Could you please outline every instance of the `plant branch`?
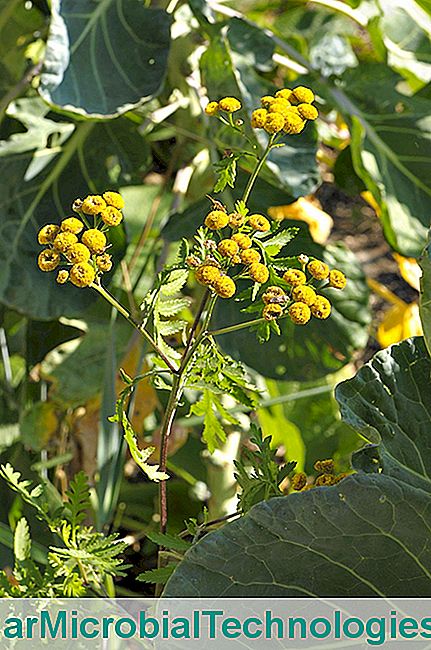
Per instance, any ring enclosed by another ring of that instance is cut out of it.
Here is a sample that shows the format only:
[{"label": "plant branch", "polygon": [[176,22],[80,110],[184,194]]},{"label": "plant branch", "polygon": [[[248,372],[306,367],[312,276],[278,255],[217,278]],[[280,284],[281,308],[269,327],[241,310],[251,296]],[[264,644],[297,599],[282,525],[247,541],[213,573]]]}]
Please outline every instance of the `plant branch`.
[{"label": "plant branch", "polygon": [[151,335],[139,322],[135,320],[124,306],[116,300],[116,298],[99,283],[94,283],[90,286],[95,289],[103,297],[134,327],[135,327],[150,344],[156,352],[166,364],[174,376],[178,375],[178,368],[175,367],[159,347]]},{"label": "plant branch", "polygon": [[269,140],[261,158],[258,160],[256,165],[247,183],[242,199],[246,205],[247,202],[255,182],[271,150],[275,135],[272,135]]},{"label": "plant branch", "polygon": [[230,326],[219,329],[206,332],[206,336],[217,336],[229,333],[250,327],[251,326],[259,324],[265,321],[264,317],[253,320],[235,324]]}]

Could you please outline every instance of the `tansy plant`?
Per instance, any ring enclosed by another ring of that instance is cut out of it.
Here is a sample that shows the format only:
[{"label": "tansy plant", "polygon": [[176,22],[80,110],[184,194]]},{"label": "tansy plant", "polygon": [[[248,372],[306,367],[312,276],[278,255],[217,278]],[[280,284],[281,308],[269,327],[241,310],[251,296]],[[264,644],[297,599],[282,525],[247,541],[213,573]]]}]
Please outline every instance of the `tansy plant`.
[{"label": "tansy plant", "polygon": [[[123,374],[126,387],[119,399],[115,417],[123,426],[127,443],[135,460],[151,479],[159,482],[161,531],[165,533],[168,517],[166,484],[167,444],[184,390],[189,387],[201,392],[202,398],[192,406],[191,412],[204,418],[203,438],[211,453],[226,437],[220,421],[237,422],[223,405],[223,395],[229,395],[250,409],[256,405],[256,393],[241,365],[221,352],[216,343],[217,335],[253,326],[260,341],[268,339],[272,332],[279,333],[278,320],[286,317],[301,327],[313,318],[324,319],[330,317],[331,305],[327,298],[318,294],[325,285],[343,290],[347,279],[340,271],[330,268],[322,261],[308,257],[305,252],[297,257],[279,258],[280,251],[295,235],[295,229],[278,230],[279,225],[263,215],[249,212],[248,201],[259,173],[273,149],[284,145],[287,137],[298,137],[309,121],[317,118],[313,91],[301,86],[291,90],[283,89],[261,99],[262,107],[252,111],[250,126],[268,133],[267,145],[259,157],[246,149],[250,139],[245,130],[245,120],[237,117],[242,107],[238,99],[229,96],[209,103],[204,111],[244,137],[243,152],[221,160],[217,167],[219,177],[214,191],[221,191],[227,184],[234,185],[236,160],[242,155],[255,156],[256,162],[241,199],[231,206],[213,199],[211,209],[204,216],[191,245],[184,239],[174,264],[163,269],[144,301],[140,319],[136,319],[103,285],[103,275],[113,266],[109,250],[109,231],[122,221],[123,198],[113,191],[76,200],[71,208],[75,214],[56,224],[45,225],[38,234],[38,242],[45,247],[37,259],[41,271],[57,271],[57,281],[95,290],[124,316],[145,338],[153,350],[148,373],[133,379]],[[134,388],[144,377],[151,377],[157,388],[170,391],[162,422],[159,466],[147,465],[152,449],[140,451],[125,412],[125,404]],[[211,330],[211,318],[218,299],[246,303],[242,311],[258,313],[258,318],[217,330]],[[205,288],[192,323],[179,317],[191,301],[179,294],[191,275]],[[177,336],[177,347],[167,344],[166,337]]]}]

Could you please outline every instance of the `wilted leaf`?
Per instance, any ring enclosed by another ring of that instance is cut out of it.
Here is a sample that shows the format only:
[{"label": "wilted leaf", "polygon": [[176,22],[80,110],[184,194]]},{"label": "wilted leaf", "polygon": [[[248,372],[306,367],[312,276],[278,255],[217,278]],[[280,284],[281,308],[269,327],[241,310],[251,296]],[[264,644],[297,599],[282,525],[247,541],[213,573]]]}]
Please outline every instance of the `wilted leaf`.
[{"label": "wilted leaf", "polygon": [[422,274],[422,272],[417,260],[413,258],[407,258],[402,256],[397,253],[394,253],[393,256],[399,267],[400,272],[403,279],[414,289],[419,292],[420,290],[420,281]]},{"label": "wilted leaf", "polygon": [[377,329],[377,339],[381,347],[384,348],[408,338],[415,336],[422,336],[423,332],[419,312],[419,306],[417,302],[413,302],[408,304],[403,302],[403,304],[398,304],[393,306],[386,312],[384,317]]},{"label": "wilted leaf", "polygon": [[51,402],[37,402],[24,413],[20,423],[21,437],[22,442],[33,450],[38,451],[46,447],[52,436],[57,432],[59,425],[59,420],[56,411],[56,406]]},{"label": "wilted leaf", "polygon": [[333,226],[333,220],[331,216],[323,210],[313,201],[307,198],[301,197],[295,202],[285,206],[269,207],[268,214],[276,220],[290,219],[304,221],[309,227],[311,236],[316,243],[323,244],[327,241]]}]

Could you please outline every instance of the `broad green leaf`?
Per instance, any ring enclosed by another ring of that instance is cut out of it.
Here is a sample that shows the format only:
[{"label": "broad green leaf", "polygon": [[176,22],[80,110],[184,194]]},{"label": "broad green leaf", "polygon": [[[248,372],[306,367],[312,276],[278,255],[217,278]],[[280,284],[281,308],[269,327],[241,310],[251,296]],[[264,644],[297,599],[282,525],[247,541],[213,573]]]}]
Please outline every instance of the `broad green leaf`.
[{"label": "broad green leaf", "polygon": [[350,379],[338,385],[336,395],[343,419],[354,428],[371,443],[378,443],[382,472],[419,487],[423,490],[431,491],[431,444],[430,440],[431,418],[431,392],[429,388],[431,376],[431,361],[422,337],[415,337],[380,351]]},{"label": "broad green leaf", "polygon": [[168,582],[164,592],[165,597],[320,597],[326,596],[367,597],[395,596],[404,597],[425,597],[431,595],[431,558],[428,548],[431,520],[429,494],[390,477],[372,474],[358,474],[349,477],[333,487],[319,488],[258,504],[245,516],[208,535],[190,549]]},{"label": "broad green leaf", "polygon": [[[21,124],[28,127],[28,131],[14,135],[8,140],[0,142],[0,170],[3,180],[3,191],[1,203],[3,217],[0,228],[0,257],[2,261],[2,271],[0,275],[0,301],[14,309],[41,320],[80,314],[95,298],[94,291],[78,289],[71,285],[57,286],[54,273],[43,273],[37,267],[37,256],[41,250],[36,239],[38,229],[45,223],[58,222],[70,214],[72,201],[89,193],[98,192],[120,185],[135,183],[148,166],[149,154],[148,146],[131,121],[123,118],[107,124],[91,122],[75,124],[46,120],[47,107],[43,108],[41,101],[23,99],[16,103],[9,125],[13,130],[21,130]],[[111,229],[114,257],[117,261],[124,251],[125,237],[123,227]]]},{"label": "broad green leaf", "polygon": [[[424,98],[408,97],[395,89],[401,79],[385,65],[364,65],[344,75],[344,92],[328,88],[321,91],[328,93],[352,126],[352,154],[355,170],[365,183],[381,209],[381,220],[386,238],[394,249],[407,257],[418,257],[423,247],[430,222],[429,214],[431,159],[429,154],[431,134],[430,102]],[[370,88],[379,88],[379,93],[370,92]]]},{"label": "broad green leaf", "polygon": [[[368,338],[368,326],[371,319],[368,304],[369,293],[363,273],[354,255],[341,244],[329,246],[325,249],[311,241],[302,225],[300,233],[286,248],[286,255],[310,254],[324,260],[331,266],[344,271],[349,279],[345,291],[339,291],[332,289],[322,291],[332,302],[332,313],[329,319],[325,321],[312,320],[305,326],[294,326],[288,318],[280,319],[281,336],[272,336],[270,341],[261,345],[257,343],[255,333],[244,329],[221,336],[217,340],[220,346],[235,358],[239,359],[265,376],[276,379],[307,381],[315,380],[339,369],[349,361],[354,351],[364,347]],[[251,319],[249,314],[240,312],[245,303],[236,303],[233,299],[218,303],[214,319],[214,328],[224,327]],[[290,226],[299,222],[288,222]]]},{"label": "broad green leaf", "polygon": [[72,4],[53,0],[51,22],[39,91],[44,100],[61,110],[93,117],[115,117],[159,93],[165,78],[170,39],[170,18],[164,10],[145,7],[139,0],[102,0],[96,3],[86,0],[78,0]]},{"label": "broad green leaf", "polygon": [[420,264],[422,271],[422,276],[420,282],[421,293],[420,296],[420,314],[425,340],[430,355],[431,353],[431,237],[426,247],[420,260]]},{"label": "broad green leaf", "polygon": [[56,413],[56,406],[51,402],[36,402],[26,411],[22,415],[20,424],[21,440],[24,445],[36,451],[46,448],[47,444],[57,431],[59,426],[59,419]]}]

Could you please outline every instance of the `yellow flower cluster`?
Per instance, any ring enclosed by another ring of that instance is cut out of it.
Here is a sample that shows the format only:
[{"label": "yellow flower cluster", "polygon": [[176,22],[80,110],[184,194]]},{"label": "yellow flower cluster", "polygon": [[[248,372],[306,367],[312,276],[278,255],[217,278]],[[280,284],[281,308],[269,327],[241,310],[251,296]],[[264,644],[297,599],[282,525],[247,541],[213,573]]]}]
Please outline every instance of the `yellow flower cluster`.
[{"label": "yellow flower cluster", "polygon": [[318,111],[313,105],[315,98],[312,90],[302,86],[298,86],[292,90],[288,89],[282,89],[276,92],[274,96],[263,96],[261,99],[261,107],[253,111],[251,119],[251,124],[252,128],[263,129],[271,135],[283,132],[290,135],[297,134],[303,130],[307,122],[316,120],[318,116]]},{"label": "yellow flower cluster", "polygon": [[[236,286],[234,280],[229,277],[228,272],[232,267],[243,266],[242,270],[235,268],[236,273],[239,277],[250,278],[258,284],[265,284],[269,278],[269,270],[262,260],[262,255],[254,238],[255,234],[268,232],[271,227],[269,220],[263,214],[242,214],[238,212],[228,213],[223,205],[217,202],[215,206],[204,218],[204,224],[208,230],[207,247],[211,254],[200,258],[195,255],[190,255],[187,259],[188,266],[195,270],[196,278],[199,283],[209,287],[222,298],[231,298],[236,293]],[[220,237],[219,242],[215,241],[215,237]],[[266,311],[270,312],[272,308]]]},{"label": "yellow flower cluster", "polygon": [[229,113],[233,113],[241,109],[242,106],[240,101],[233,97],[225,97],[217,101],[212,101],[208,103],[205,109],[206,114],[210,116],[217,115],[219,111]]},{"label": "yellow flower cluster", "polygon": [[[328,318],[331,312],[331,305],[329,300],[324,296],[317,294],[315,287],[311,286],[314,280],[321,281],[327,280],[327,286],[335,288],[342,289],[346,286],[346,277],[340,270],[330,270],[328,264],[316,259],[310,260],[305,256],[299,256],[298,260],[302,263],[303,270],[294,268],[287,269],[283,276],[283,280],[289,287],[288,293],[279,286],[270,286],[261,297],[264,304],[262,315],[264,319],[270,321],[279,318],[284,315],[285,309],[292,322],[298,325],[306,325],[312,317],[322,320]],[[309,275],[308,279],[305,270]]]},{"label": "yellow flower cluster", "polygon": [[[90,286],[100,274],[112,270],[112,259],[110,254],[106,252],[108,245],[106,233],[109,227],[118,225],[122,220],[123,216],[121,211],[124,207],[124,201],[121,195],[116,192],[109,191],[101,195],[89,195],[84,200],[76,199],[73,204],[72,209],[79,216],[71,216],[62,220],[60,225],[48,224],[42,227],[38,233],[38,243],[47,247],[38,255],[38,265],[41,270],[47,272],[55,270],[61,265],[66,266],[58,271],[57,282],[62,285],[69,281],[77,287],[83,287]],[[93,223],[91,228],[88,220],[91,216]]]}]

